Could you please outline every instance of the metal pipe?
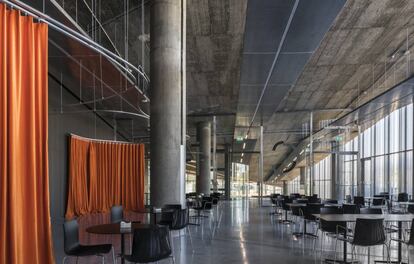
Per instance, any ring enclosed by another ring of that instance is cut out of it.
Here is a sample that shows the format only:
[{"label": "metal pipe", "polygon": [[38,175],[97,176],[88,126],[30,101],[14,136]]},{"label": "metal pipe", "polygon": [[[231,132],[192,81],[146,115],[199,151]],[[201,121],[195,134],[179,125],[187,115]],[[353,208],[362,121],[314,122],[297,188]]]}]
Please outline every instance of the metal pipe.
[{"label": "metal pipe", "polygon": [[[256,116],[261,103],[262,99],[270,81],[274,69],[285,40],[286,37],[290,27],[292,21],[299,3],[299,0],[296,0],[293,7],[288,20],[282,36],[277,50],[273,61],[269,71],[263,88],[254,112],[252,119],[249,126],[253,125],[254,120]],[[250,131],[250,126],[247,133],[247,135],[248,135]]]},{"label": "metal pipe", "polygon": [[216,116],[213,116],[213,143],[213,155],[212,159],[213,173],[213,178],[214,182],[213,187],[214,192],[217,192],[217,187],[218,189],[217,182],[217,174],[216,155],[216,150],[217,146],[216,137]]},{"label": "metal pipe", "polygon": [[[82,101],[82,104],[90,104],[103,101],[118,96],[130,106],[140,112],[149,119],[149,115],[143,111],[142,110],[141,108],[137,108],[127,100],[126,100],[121,96],[122,92],[120,93],[117,92],[108,85],[101,79],[99,79],[101,83],[105,84],[105,88],[106,87],[111,90],[114,94],[115,95],[108,96],[103,99],[103,98],[96,99],[87,101]],[[81,69],[82,68],[90,74],[95,75],[90,70],[85,67],[75,59],[74,59],[72,55],[71,55],[58,45],[58,44],[51,40],[48,41],[63,53],[70,59],[76,63],[80,64]],[[79,105],[79,103],[76,103],[72,104],[67,104],[64,106],[75,106]],[[126,89],[124,93],[127,91]],[[127,78],[126,75],[125,78]]]},{"label": "metal pipe", "polygon": [[[123,59],[117,55],[96,43],[85,36],[55,20],[35,9],[26,4],[16,0],[12,2],[8,0],[0,0],[2,2],[13,7],[14,8],[36,18],[41,22],[45,23],[57,31],[64,34],[73,39],[91,48],[119,66],[125,70],[136,80],[139,80],[131,73],[131,69],[122,65],[121,62],[125,64],[134,70],[140,75],[149,83],[149,79],[144,72],[139,69],[129,62]],[[147,100],[149,100],[143,92],[137,86],[137,88]]]},{"label": "metal pipe", "polygon": [[259,169],[260,187],[260,191],[259,196],[260,196],[259,200],[260,202],[260,206],[263,206],[263,175],[264,159],[263,136],[263,126],[264,125],[260,126],[260,150],[259,165]]},{"label": "metal pipe", "polygon": [[313,193],[313,189],[314,171],[314,167],[313,142],[313,112],[310,112],[310,156],[309,154],[310,158],[310,186],[309,191],[310,191],[309,195],[312,195]]}]

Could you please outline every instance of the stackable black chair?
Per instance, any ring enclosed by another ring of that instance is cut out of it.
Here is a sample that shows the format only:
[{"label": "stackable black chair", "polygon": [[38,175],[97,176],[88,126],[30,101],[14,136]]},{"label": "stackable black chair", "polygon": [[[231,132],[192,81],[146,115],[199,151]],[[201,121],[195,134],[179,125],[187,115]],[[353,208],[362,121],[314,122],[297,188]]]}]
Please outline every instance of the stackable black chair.
[{"label": "stackable black chair", "polygon": [[322,202],[325,204],[338,204],[338,201],[334,199],[327,199]]},{"label": "stackable black chair", "polygon": [[408,193],[399,193],[397,198],[397,202],[408,202],[409,198],[409,197]]},{"label": "stackable black chair", "polygon": [[197,206],[192,208],[197,211],[197,215],[192,217],[196,217],[200,219],[202,218],[206,218],[209,216],[205,215],[202,215],[201,212],[210,212],[213,207],[212,197],[202,197],[201,203]]},{"label": "stackable black chair", "polygon": [[118,223],[122,221],[123,219],[123,207],[121,206],[112,206],[111,209],[111,223]]},{"label": "stackable black chair", "polygon": [[292,199],[290,197],[286,196],[285,196],[283,200],[281,202],[281,206],[283,211],[285,211],[285,218],[280,220],[279,222],[283,224],[291,224],[292,222],[292,221],[287,219],[287,215],[289,210],[290,210],[290,206],[287,204],[292,203]]},{"label": "stackable black chair", "polygon": [[64,264],[68,257],[76,257],[77,262],[79,257],[93,256],[97,256],[102,258],[102,263],[105,263],[105,258],[104,254],[108,254],[112,250],[113,263],[115,263],[115,255],[114,250],[111,244],[86,245],[81,245],[79,241],[79,227],[78,223],[76,219],[67,221],[63,224],[64,234],[64,251],[66,255],[61,262]]},{"label": "stackable black chair", "polygon": [[[174,213],[177,211],[181,210],[182,207],[181,204],[166,204],[168,205],[164,205],[161,210],[161,220],[157,223],[161,225],[171,226],[171,225],[173,221]],[[170,212],[171,211],[173,212]]]},{"label": "stackable black chair", "polygon": [[[323,246],[324,236],[329,235],[335,237],[344,233],[344,229],[338,229],[338,226],[345,227],[346,227],[346,222],[341,221],[333,222],[329,222],[322,219],[320,219],[319,222],[319,226],[318,231],[322,232],[320,243],[321,258],[322,260],[322,256]],[[320,208],[320,215],[327,214],[342,214],[342,210],[340,208],[334,207],[324,207]],[[314,249],[315,247],[315,242],[314,244]]]},{"label": "stackable black chair", "polygon": [[161,225],[168,226],[170,231],[178,230],[179,231],[179,235],[181,235],[181,230],[186,229],[187,233],[189,234],[191,246],[193,246],[191,233],[189,227],[188,228],[189,222],[189,218],[188,209],[181,209],[181,204],[179,209],[175,208],[174,212],[166,214],[166,218],[168,219],[163,220],[162,218],[161,221],[157,224]]},{"label": "stackable black chair", "polygon": [[[405,244],[407,247],[407,251],[408,251],[410,246],[414,246],[414,218],[411,223],[411,228],[408,230],[406,231],[409,231],[409,237],[407,241],[403,236],[403,239],[401,240],[394,238],[391,237],[390,244],[390,246],[392,241],[396,241],[396,242]],[[409,263],[409,255],[411,254],[407,254],[408,258],[407,263]],[[395,228],[398,228],[396,225]],[[398,231],[398,230],[399,229],[395,230]]]},{"label": "stackable black chair", "polygon": [[312,195],[314,196],[309,196],[308,201],[309,199],[309,203],[320,203],[320,199],[316,196],[318,195]]},{"label": "stackable black chair", "polygon": [[291,208],[291,212],[294,217],[295,217],[295,220],[296,222],[298,217],[303,217],[303,212],[299,206],[292,206]]},{"label": "stackable black chair", "polygon": [[355,246],[368,247],[368,264],[370,259],[370,247],[373,246],[383,245],[387,250],[387,261],[390,262],[390,254],[389,245],[387,245],[386,240],[385,230],[384,228],[383,219],[363,219],[357,218],[355,226],[354,234],[353,238],[347,240],[352,246],[352,259],[354,256],[355,250]]},{"label": "stackable black chair", "polygon": [[407,210],[408,213],[413,214],[414,214],[414,205],[408,205]]},{"label": "stackable black chair", "polygon": [[[303,212],[304,221],[304,225],[305,225],[309,222],[312,223],[317,223],[317,220],[314,214],[320,214],[320,209],[324,206],[321,204],[309,204],[305,207],[301,208],[301,209]],[[304,226],[303,234],[306,235],[311,236],[316,238],[318,236],[315,234],[309,233],[305,231],[305,226]]]},{"label": "stackable black chair", "polygon": [[354,204],[343,204],[342,207],[343,214],[359,214],[360,212],[360,207],[358,205]]},{"label": "stackable black chair", "polygon": [[171,241],[168,226],[151,226],[146,228],[135,229],[134,232],[132,248],[132,255],[125,255],[124,258],[128,261],[134,263],[145,263],[156,262],[167,258],[171,258],[173,263],[175,263],[175,259],[172,254]]},{"label": "stackable black chair", "polygon": [[374,197],[372,201],[372,206],[384,206],[385,204],[386,199],[384,197],[378,196],[379,197]]},{"label": "stackable black chair", "polygon": [[360,208],[365,206],[365,198],[362,196],[354,196],[353,201],[353,203],[359,206]]},{"label": "stackable black chair", "polygon": [[382,214],[382,209],[380,208],[360,208],[360,214]]},{"label": "stackable black chair", "polygon": [[387,200],[391,199],[390,198],[389,192],[380,192],[379,195],[374,195],[374,197],[382,197]]}]

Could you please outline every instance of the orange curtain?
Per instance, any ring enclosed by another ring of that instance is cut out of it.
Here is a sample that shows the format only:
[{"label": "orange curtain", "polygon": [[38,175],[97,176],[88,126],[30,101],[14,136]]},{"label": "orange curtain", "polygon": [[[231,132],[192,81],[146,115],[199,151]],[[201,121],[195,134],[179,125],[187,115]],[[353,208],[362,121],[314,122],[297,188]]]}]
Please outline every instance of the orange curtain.
[{"label": "orange curtain", "polygon": [[48,85],[47,81],[48,63],[48,28],[46,24],[40,23],[34,23],[32,17],[22,16],[15,10],[6,10],[5,4],[0,4],[0,263],[54,263],[51,235],[51,229],[49,205],[48,168]]},{"label": "orange curtain", "polygon": [[66,215],[67,219],[77,216],[92,213],[108,212],[113,205],[123,205],[126,210],[134,211],[144,208],[144,176],[145,172],[144,157],[144,145],[90,140],[83,138],[72,136],[70,139],[69,178],[68,199]]}]

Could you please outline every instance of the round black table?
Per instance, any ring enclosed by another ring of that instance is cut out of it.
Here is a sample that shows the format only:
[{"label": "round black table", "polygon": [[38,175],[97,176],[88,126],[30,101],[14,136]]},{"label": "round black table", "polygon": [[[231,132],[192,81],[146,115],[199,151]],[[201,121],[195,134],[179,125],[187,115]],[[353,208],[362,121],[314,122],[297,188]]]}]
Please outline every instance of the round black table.
[{"label": "round black table", "polygon": [[127,234],[131,234],[133,233],[135,229],[148,228],[154,225],[149,224],[143,224],[139,222],[132,222],[131,227],[130,229],[122,229],[121,231],[120,224],[120,223],[101,224],[99,225],[91,226],[86,229],[86,232],[94,234],[115,235],[121,235],[121,263],[123,264],[125,263],[124,256],[125,252],[124,239],[124,235]]}]

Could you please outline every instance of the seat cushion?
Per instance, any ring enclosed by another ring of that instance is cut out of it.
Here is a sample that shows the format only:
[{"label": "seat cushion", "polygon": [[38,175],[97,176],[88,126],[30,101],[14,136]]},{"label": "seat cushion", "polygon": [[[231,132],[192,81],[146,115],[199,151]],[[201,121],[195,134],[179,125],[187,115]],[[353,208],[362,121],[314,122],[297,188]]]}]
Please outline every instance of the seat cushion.
[{"label": "seat cushion", "polygon": [[112,248],[112,244],[101,244],[99,245],[80,245],[72,249],[68,252],[67,253],[68,255],[79,256],[90,256],[100,254],[106,254],[110,252]]}]

